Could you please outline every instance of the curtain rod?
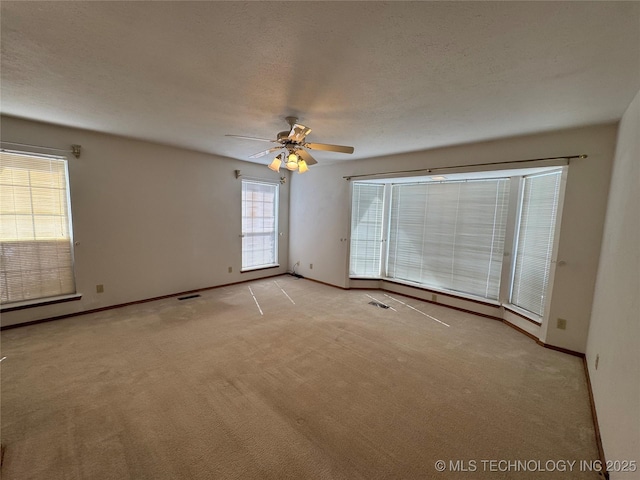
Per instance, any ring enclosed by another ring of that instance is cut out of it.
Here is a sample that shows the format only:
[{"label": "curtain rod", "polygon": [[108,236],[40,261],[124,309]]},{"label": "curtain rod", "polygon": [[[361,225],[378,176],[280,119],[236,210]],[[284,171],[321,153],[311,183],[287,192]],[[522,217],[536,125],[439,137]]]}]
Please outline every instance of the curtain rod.
[{"label": "curtain rod", "polygon": [[[244,175],[241,170],[235,170],[235,178],[238,179],[243,178],[252,181],[256,181],[270,184],[274,184],[274,180],[262,177],[257,177]],[[278,180],[280,184],[286,184],[286,177],[280,176]]]},{"label": "curtain rod", "polygon": [[79,158],[81,153],[81,145],[73,144],[70,149],[59,149],[50,147],[34,145],[3,141],[0,141],[0,144],[4,144],[9,145],[24,147],[41,149],[45,150],[62,152],[67,153],[71,153],[77,158]]},{"label": "curtain rod", "polygon": [[429,168],[409,170],[385,172],[368,174],[345,176],[343,178],[348,181],[354,178],[368,177],[384,175],[398,174],[424,172],[429,173],[436,171],[458,168],[471,167],[476,167],[497,165],[501,165],[530,162],[549,160],[557,160],[564,159],[568,160],[575,159],[584,159],[589,156],[585,154],[576,155],[555,157],[551,157],[510,161],[473,164]]}]

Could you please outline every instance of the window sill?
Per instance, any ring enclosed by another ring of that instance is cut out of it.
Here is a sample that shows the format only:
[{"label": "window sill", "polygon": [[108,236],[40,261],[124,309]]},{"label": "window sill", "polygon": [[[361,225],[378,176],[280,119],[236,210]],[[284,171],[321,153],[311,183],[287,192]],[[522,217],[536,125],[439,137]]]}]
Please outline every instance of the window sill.
[{"label": "window sill", "polygon": [[488,305],[494,307],[499,307],[501,303],[496,300],[485,298],[463,293],[420,284],[408,281],[391,278],[382,277],[380,280],[410,287],[437,294],[481,304]]},{"label": "window sill", "polygon": [[239,272],[242,273],[247,273],[262,270],[266,270],[270,269],[279,268],[280,266],[279,264],[276,264],[272,265],[262,266],[243,269]]},{"label": "window sill", "polygon": [[538,326],[542,325],[542,318],[537,315],[533,313],[511,304],[503,304],[504,308],[508,311]]},{"label": "window sill", "polygon": [[55,304],[80,300],[83,294],[77,293],[75,294],[37,299],[0,305],[0,312],[8,312],[45,306]]}]

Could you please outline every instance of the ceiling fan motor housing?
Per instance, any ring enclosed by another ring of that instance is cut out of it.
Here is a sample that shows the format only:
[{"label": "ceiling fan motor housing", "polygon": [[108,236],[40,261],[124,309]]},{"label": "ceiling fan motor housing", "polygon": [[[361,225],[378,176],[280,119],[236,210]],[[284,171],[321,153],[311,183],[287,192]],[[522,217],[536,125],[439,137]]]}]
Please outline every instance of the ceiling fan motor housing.
[{"label": "ceiling fan motor housing", "polygon": [[290,131],[282,131],[277,134],[277,141],[279,142],[283,142],[287,140],[290,133]]},{"label": "ceiling fan motor housing", "polygon": [[279,153],[278,158],[285,153],[289,156],[293,154],[302,159],[306,165],[315,165],[317,162],[305,149],[339,152],[340,153],[353,153],[353,147],[316,143],[306,143],[306,137],[311,131],[311,129],[301,124],[297,124],[297,117],[285,117],[291,128],[292,129],[279,132],[275,141],[263,138],[234,135],[227,135],[234,137],[264,141],[281,144],[277,147],[273,147],[250,156],[249,158],[259,158],[273,153],[284,148],[285,152]]}]

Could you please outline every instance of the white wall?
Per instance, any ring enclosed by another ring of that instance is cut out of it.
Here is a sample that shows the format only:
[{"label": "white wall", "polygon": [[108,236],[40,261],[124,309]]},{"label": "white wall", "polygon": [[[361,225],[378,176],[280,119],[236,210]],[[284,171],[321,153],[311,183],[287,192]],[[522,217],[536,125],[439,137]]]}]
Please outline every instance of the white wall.
[{"label": "white wall", "polygon": [[[586,355],[606,460],[634,460],[640,463],[640,312],[640,280],[640,91],[627,110],[620,124],[604,231],[604,235],[595,292]],[[638,478],[639,473],[623,474],[611,472],[611,479]],[[597,370],[595,364],[599,355],[599,364]]]},{"label": "white wall", "polygon": [[[539,339],[546,343],[580,352],[585,351],[602,234],[610,174],[616,139],[617,125],[601,125],[498,140],[439,149],[314,167],[306,175],[293,175],[291,190],[291,237],[290,262],[301,261],[299,272],[304,276],[342,287],[349,287],[347,255],[349,231],[349,184],[342,176],[457,165],[497,162],[587,153],[588,159],[571,161],[567,180],[565,199],[561,222],[558,260],[566,262],[556,270],[550,314],[552,320],[539,329]],[[567,331],[559,331],[556,327],[557,316],[567,319]]]},{"label": "white wall", "polygon": [[[245,175],[277,181],[280,176],[261,165],[109,135],[7,117],[1,117],[2,141],[6,141],[67,149],[72,144],[82,144],[82,156],[78,159],[68,154],[74,237],[79,244],[75,248],[75,265],[77,289],[83,295],[80,301],[2,313],[2,325],[8,325],[192,290],[236,282],[286,272],[288,263],[289,183],[280,186],[280,268],[241,274],[241,182],[234,177],[237,168]],[[104,284],[104,293],[96,294],[96,284]]]}]

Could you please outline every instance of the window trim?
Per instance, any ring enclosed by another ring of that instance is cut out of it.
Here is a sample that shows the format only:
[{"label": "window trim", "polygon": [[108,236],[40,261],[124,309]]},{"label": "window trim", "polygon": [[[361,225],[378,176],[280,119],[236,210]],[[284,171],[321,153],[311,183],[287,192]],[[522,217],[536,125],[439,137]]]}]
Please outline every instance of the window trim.
[{"label": "window trim", "polygon": [[[531,166],[523,168],[480,170],[469,172],[463,172],[455,175],[468,175],[470,179],[480,178],[485,179],[510,179],[511,187],[508,199],[508,211],[505,232],[500,286],[497,299],[490,299],[470,294],[388,277],[387,275],[389,256],[388,252],[389,246],[388,240],[390,219],[390,196],[386,192],[395,183],[407,184],[428,181],[429,177],[409,176],[354,180],[353,182],[372,183],[385,183],[385,204],[383,219],[383,253],[381,273],[380,277],[364,277],[351,274],[347,268],[347,280],[377,280],[400,284],[425,291],[430,291],[470,301],[502,307],[519,316],[527,316],[526,320],[536,325],[541,325],[548,316],[552,297],[547,295],[548,299],[542,317],[510,304],[517,244],[517,238],[521,213],[524,177],[536,175],[549,174],[560,171],[560,182],[557,206],[555,230],[552,248],[552,259],[549,273],[548,292],[552,291],[557,263],[557,254],[561,231],[560,227],[565,198],[566,181],[568,174],[568,162],[558,162],[553,164]],[[347,251],[347,266],[350,264],[350,250]],[[350,207],[349,226],[351,226],[351,209]],[[352,197],[353,188],[349,190]],[[354,200],[350,198],[350,206]],[[439,181],[430,180],[435,184]]]},{"label": "window trim", "polygon": [[[495,293],[497,297],[490,297],[437,285],[417,282],[407,278],[395,277],[389,276],[389,271],[388,267],[391,257],[388,252],[391,246],[391,228],[389,228],[387,235],[387,251],[386,262],[387,268],[383,279],[402,282],[421,286],[426,289],[433,289],[444,292],[449,292],[453,295],[466,296],[483,301],[487,301],[500,302],[500,289],[502,278],[502,266],[504,259],[504,254],[500,260],[500,266],[499,273],[497,273],[498,287]],[[425,185],[447,184],[452,185],[457,184],[461,189],[463,185],[478,183],[492,182],[496,183],[495,201],[497,206],[500,195],[500,182],[506,181],[507,183],[505,188],[509,189],[509,184],[511,180],[510,176],[503,175],[486,178],[476,178],[429,181],[411,181],[389,182],[389,186],[392,190],[396,187],[418,186]],[[494,245],[495,231],[491,241],[490,250],[492,251],[487,259],[489,267],[487,274],[491,273],[491,259],[496,255],[493,251]],[[508,209],[504,213],[504,222],[506,227],[508,216],[510,194],[506,193],[506,202],[501,208]],[[393,215],[391,209],[387,210],[389,226],[391,224]],[[461,238],[457,237],[454,239],[454,253],[456,243]],[[456,216],[459,208],[463,204],[457,203]],[[497,218],[494,211],[493,222],[495,224]],[[487,278],[485,287],[488,287],[490,280]],[[453,252],[451,260],[456,256]],[[504,242],[501,249],[504,251]],[[453,224],[458,224],[456,219]],[[393,198],[393,192],[389,196]],[[461,246],[462,252],[465,248]],[[428,195],[428,190],[424,193]],[[393,206],[391,200],[390,207]]]},{"label": "window trim", "polygon": [[543,317],[536,314],[520,307],[509,302],[503,302],[502,306],[507,310],[513,314],[518,316],[536,325],[540,326],[542,323]]},{"label": "window trim", "polygon": [[[385,276],[386,272],[386,263],[387,249],[386,242],[387,222],[385,222],[385,211],[388,209],[389,195],[388,185],[383,185],[376,183],[362,181],[360,182],[353,182],[350,189],[351,197],[349,222],[348,255],[348,270],[349,278],[360,279],[379,279]],[[377,275],[351,274],[351,257],[353,250],[352,246],[353,236],[353,225],[354,189],[356,184],[373,185],[382,185],[382,213],[380,233],[380,242],[378,256],[379,256],[378,271]]]},{"label": "window trim", "polygon": [[65,155],[55,155],[34,151],[0,148],[0,153],[4,153],[46,159],[62,161],[65,179],[66,215],[68,226],[70,256],[71,278],[73,286],[73,291],[65,294],[0,303],[0,312],[7,312],[17,310],[70,301],[79,299],[83,296],[78,292],[76,274],[75,251],[74,230],[71,197],[71,188],[69,170],[69,158]]},{"label": "window trim", "polygon": [[267,266],[262,266],[251,268],[242,269],[239,273],[246,273],[258,271],[263,270],[267,270],[277,268],[281,267],[280,266],[279,262],[278,264],[275,264]]},{"label": "window trim", "polygon": [[[564,202],[567,167],[557,167],[544,172],[530,174],[521,176],[519,185],[516,222],[513,238],[513,243],[510,267],[510,275],[508,281],[509,288],[507,297],[503,301],[504,307],[511,307],[512,312],[524,317],[540,325],[543,319],[548,315],[555,273],[555,267],[557,263],[557,257],[561,219]],[[550,247],[551,248],[550,257],[547,286],[543,293],[545,300],[541,314],[529,310],[512,302],[516,271],[519,239],[522,219],[522,211],[524,203],[525,187],[525,179],[550,175],[559,174],[559,179],[553,238]]]},{"label": "window trim", "polygon": [[43,298],[17,302],[7,303],[0,305],[0,312],[3,313],[46,306],[80,300],[82,299],[82,293],[75,293],[66,295],[50,297],[43,297]]},{"label": "window trim", "polygon": [[[280,267],[279,260],[279,228],[280,214],[279,210],[280,202],[280,183],[278,182],[260,179],[248,178],[242,178],[241,183],[241,197],[245,182],[248,183],[268,185],[275,188],[274,215],[275,219],[274,232],[274,244],[275,262],[270,264],[264,264],[246,267],[243,267],[243,256],[244,250],[242,247],[242,242],[245,237],[245,232],[241,231],[241,254],[240,265],[241,263],[240,273],[247,273],[255,271],[276,268]],[[242,210],[241,212],[241,229],[242,231]],[[241,199],[241,210],[243,207],[243,200]]]},{"label": "window trim", "polygon": [[482,297],[471,294],[422,284],[416,283],[406,280],[398,279],[390,277],[384,277],[386,278],[374,279],[386,282],[414,288],[427,292],[476,303],[493,307],[499,307],[503,304],[498,300]]}]

